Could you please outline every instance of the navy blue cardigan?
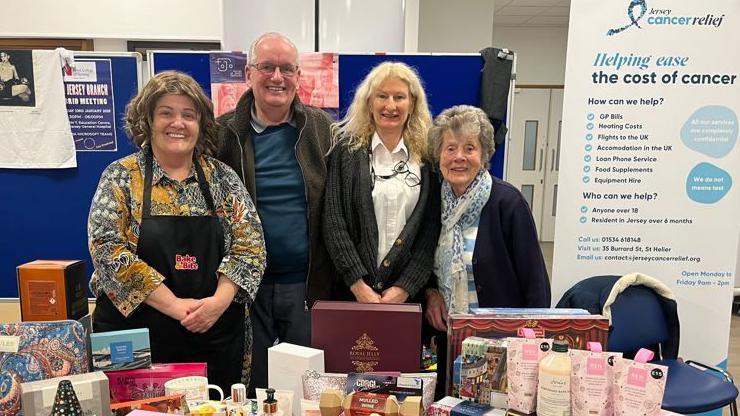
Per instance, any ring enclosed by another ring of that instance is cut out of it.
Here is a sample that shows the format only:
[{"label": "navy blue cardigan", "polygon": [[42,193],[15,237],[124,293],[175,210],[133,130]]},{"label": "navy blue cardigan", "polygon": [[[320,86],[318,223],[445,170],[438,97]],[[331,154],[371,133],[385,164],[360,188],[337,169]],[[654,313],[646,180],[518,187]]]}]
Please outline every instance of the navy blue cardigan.
[{"label": "navy blue cardigan", "polygon": [[517,188],[492,176],[493,182],[489,200],[482,210],[472,259],[474,275],[480,307],[550,307],[551,297],[550,284],[541,250],[539,244],[535,224],[528,204]]}]

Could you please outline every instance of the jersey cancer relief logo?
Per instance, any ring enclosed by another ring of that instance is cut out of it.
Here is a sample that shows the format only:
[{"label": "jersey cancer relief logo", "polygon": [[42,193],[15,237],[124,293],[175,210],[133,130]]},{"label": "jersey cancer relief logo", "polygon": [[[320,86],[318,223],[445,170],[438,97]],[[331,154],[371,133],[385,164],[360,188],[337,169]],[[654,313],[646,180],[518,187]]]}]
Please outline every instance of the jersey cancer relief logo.
[{"label": "jersey cancer relief logo", "polygon": [[640,28],[639,21],[643,18],[647,11],[647,5],[646,0],[631,0],[628,6],[627,11],[627,15],[631,22],[625,26],[617,28],[609,29],[607,33],[608,36],[611,36],[621,32],[633,26]]}]

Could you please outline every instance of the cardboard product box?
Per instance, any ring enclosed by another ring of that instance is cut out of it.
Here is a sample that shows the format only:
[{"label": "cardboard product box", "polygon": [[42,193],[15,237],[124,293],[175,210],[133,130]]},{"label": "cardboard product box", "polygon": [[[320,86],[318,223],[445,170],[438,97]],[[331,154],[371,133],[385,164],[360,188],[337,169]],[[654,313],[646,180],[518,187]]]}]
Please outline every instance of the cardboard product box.
[{"label": "cardboard product box", "polygon": [[149,368],[118,371],[105,373],[109,381],[112,403],[149,399],[165,396],[164,382],[177,378],[191,376],[200,376],[207,377],[207,363],[172,363],[170,364],[154,364]]},{"label": "cardboard product box", "polygon": [[92,368],[95,370],[106,371],[112,371],[132,369],[147,368],[151,366],[151,354],[148,328],[139,328],[129,330],[102,332],[91,334],[90,339],[92,358]]},{"label": "cardboard product box", "polygon": [[183,394],[155,397],[139,400],[111,404],[108,413],[114,416],[125,416],[130,414],[134,411],[142,411],[159,412],[155,414],[176,414],[183,415],[190,414],[189,406]]},{"label": "cardboard product box", "polygon": [[484,404],[467,401],[463,401],[452,408],[450,412],[450,416],[506,416],[506,411],[502,409],[496,409]]},{"label": "cardboard product box", "polygon": [[513,308],[501,307],[499,308],[471,308],[471,314],[476,315],[489,315],[493,314],[498,315],[591,315],[586,309],[570,308]]},{"label": "cardboard product box", "polygon": [[312,346],[324,351],[326,372],[339,373],[385,371],[418,372],[421,366],[421,306],[417,304],[375,304],[351,302],[325,301],[317,301],[312,309]]},{"label": "cardboard product box", "polygon": [[156,412],[143,410],[133,410],[133,411],[127,414],[127,416],[154,416],[169,415],[166,413]]},{"label": "cardboard product box", "polygon": [[[587,342],[600,342],[606,349],[609,327],[609,322],[607,318],[601,315],[528,315],[524,314],[482,315],[452,314],[448,322],[448,362],[450,363],[462,353],[462,341],[471,336],[496,339],[508,337],[523,337],[522,329],[527,328],[533,329],[537,338],[549,338],[568,341],[570,348],[585,350]],[[452,388],[450,374],[450,368],[448,368],[448,381],[446,390],[449,395]]]},{"label": "cardboard product box", "polygon": [[426,416],[450,416],[451,410],[464,400],[456,397],[446,396],[438,401],[434,402],[427,411]]},{"label": "cardboard product box", "polygon": [[453,368],[453,384],[452,389],[453,395],[497,408],[507,408],[507,343],[505,339],[493,339],[477,337],[468,337],[462,343],[462,355],[456,358]]},{"label": "cardboard product box", "polygon": [[81,318],[89,313],[87,294],[87,279],[85,275],[84,261],[76,260],[37,260],[17,266],[17,278],[21,309],[21,321],[46,321],[70,319],[75,320]]},{"label": "cardboard product box", "polygon": [[312,348],[300,346],[288,343],[281,343],[268,349],[268,385],[275,389],[279,389],[290,390],[294,392],[293,409],[293,415],[301,415],[301,404],[300,400],[303,396],[302,375],[307,371],[312,370],[320,373],[324,373],[324,351]]},{"label": "cardboard product box", "polygon": [[31,382],[21,383],[21,401],[24,414],[28,416],[50,414],[53,406],[59,381],[68,380],[72,383],[75,393],[85,415],[108,415],[110,411],[110,395],[108,383],[108,379],[102,371],[83,374],[66,376]]}]

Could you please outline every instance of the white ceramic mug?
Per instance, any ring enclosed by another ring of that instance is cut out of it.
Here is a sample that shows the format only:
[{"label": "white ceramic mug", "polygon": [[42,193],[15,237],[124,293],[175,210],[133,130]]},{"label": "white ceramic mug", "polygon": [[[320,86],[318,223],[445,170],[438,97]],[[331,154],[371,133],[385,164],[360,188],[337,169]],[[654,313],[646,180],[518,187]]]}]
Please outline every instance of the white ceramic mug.
[{"label": "white ceramic mug", "polygon": [[209,400],[208,389],[214,389],[219,393],[220,401],[223,400],[224,396],[222,389],[218,386],[213,384],[208,384],[208,378],[201,376],[188,376],[170,380],[164,383],[166,396],[167,395],[185,394],[186,400]]}]

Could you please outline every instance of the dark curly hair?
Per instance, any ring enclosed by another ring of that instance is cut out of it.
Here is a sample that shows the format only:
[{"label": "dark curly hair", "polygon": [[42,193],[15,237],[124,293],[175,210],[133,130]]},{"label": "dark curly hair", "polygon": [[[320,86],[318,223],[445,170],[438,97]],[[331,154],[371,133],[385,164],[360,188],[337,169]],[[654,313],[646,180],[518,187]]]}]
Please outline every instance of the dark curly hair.
[{"label": "dark curly hair", "polygon": [[217,123],[214,116],[212,103],[200,86],[193,78],[186,74],[175,71],[167,71],[156,74],[133,99],[126,105],[125,120],[125,128],[129,137],[138,148],[151,140],[154,110],[159,99],[166,95],[183,95],[188,97],[194,102],[199,119],[200,135],[196,143],[194,152],[197,157],[201,155],[215,156],[218,146]]}]

